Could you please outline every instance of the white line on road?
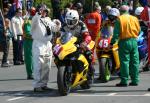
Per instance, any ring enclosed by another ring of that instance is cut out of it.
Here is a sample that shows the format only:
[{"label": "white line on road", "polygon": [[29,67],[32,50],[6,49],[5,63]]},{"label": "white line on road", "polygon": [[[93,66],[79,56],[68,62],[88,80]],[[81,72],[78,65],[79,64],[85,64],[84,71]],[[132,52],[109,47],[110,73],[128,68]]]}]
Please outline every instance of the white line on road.
[{"label": "white line on road", "polygon": [[113,96],[117,94],[118,93],[111,93],[106,96]]},{"label": "white line on road", "polygon": [[146,93],[148,94],[143,94],[146,96],[150,96],[150,93]]},{"label": "white line on road", "polygon": [[14,98],[9,99],[6,101],[12,101],[24,98],[26,97],[16,97]]},{"label": "white line on road", "polygon": [[150,97],[150,95],[109,95],[111,94],[107,95],[95,95],[97,94],[93,95],[90,95],[86,94],[88,95],[82,94],[84,95],[80,94],[75,94],[77,95],[70,95],[68,96],[73,96],[80,97],[78,96],[89,97],[99,97],[97,96],[104,97]]}]

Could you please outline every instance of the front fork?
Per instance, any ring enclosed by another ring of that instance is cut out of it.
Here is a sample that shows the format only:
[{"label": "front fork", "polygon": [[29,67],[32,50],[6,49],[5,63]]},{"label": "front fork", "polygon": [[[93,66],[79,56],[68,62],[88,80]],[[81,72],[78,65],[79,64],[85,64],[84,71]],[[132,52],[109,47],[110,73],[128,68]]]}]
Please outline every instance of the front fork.
[{"label": "front fork", "polygon": [[67,72],[67,81],[70,83],[72,83],[72,66],[66,66],[66,71],[64,72]]},{"label": "front fork", "polygon": [[92,60],[93,56],[92,51],[88,50],[90,51],[86,51],[85,54],[84,54],[89,64],[88,73],[89,77],[95,76],[94,75],[95,70],[92,62]]}]

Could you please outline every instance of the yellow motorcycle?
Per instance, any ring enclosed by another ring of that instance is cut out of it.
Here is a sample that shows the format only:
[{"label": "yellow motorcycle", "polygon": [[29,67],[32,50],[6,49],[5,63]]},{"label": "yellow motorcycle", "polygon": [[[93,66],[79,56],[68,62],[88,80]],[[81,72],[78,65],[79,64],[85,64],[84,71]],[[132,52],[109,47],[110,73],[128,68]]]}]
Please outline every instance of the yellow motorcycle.
[{"label": "yellow motorcycle", "polygon": [[98,79],[102,81],[100,82],[104,82],[104,83],[109,81],[111,77],[111,74],[115,73],[117,74],[119,73],[120,65],[119,57],[118,52],[118,45],[117,43],[113,45],[113,48],[112,49],[108,49],[108,47],[110,43],[112,36],[113,35],[109,35],[108,30],[108,28],[103,28],[102,32],[105,34],[101,34],[100,38],[98,38],[98,41],[96,46],[96,50],[97,56],[99,63],[99,69],[100,75]]},{"label": "yellow motorcycle", "polygon": [[[89,65],[88,61],[85,56],[81,51],[77,43],[76,45],[77,39],[77,38],[71,35],[73,34],[70,33],[66,33],[57,39],[56,44],[53,49],[53,53],[55,57],[54,61],[58,69],[57,76],[57,80],[58,90],[61,96],[62,94],[63,96],[68,94],[72,88],[74,88],[80,85],[82,89],[89,89],[90,87],[90,83],[88,79]],[[93,41],[88,45],[88,48],[93,48],[94,46],[95,45]]]}]

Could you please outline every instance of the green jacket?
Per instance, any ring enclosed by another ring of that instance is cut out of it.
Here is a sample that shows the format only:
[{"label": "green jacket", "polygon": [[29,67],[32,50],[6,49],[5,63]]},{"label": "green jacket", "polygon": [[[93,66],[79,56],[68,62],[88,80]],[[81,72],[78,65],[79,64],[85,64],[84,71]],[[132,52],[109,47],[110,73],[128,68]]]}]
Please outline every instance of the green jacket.
[{"label": "green jacket", "polygon": [[119,20],[116,20],[114,27],[113,36],[111,40],[111,44],[113,44],[117,42],[119,37],[120,31],[119,27],[120,29],[120,24]]}]

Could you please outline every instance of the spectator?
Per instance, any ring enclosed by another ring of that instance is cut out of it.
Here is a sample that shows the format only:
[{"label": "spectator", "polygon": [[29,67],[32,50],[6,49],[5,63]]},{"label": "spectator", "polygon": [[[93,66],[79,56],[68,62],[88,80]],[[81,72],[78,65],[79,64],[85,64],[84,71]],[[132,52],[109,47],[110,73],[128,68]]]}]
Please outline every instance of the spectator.
[{"label": "spectator", "polygon": [[6,8],[8,3],[9,3],[9,0],[2,0],[1,3],[2,3],[4,8]]},{"label": "spectator", "polygon": [[145,9],[141,12],[140,16],[141,20],[143,20],[145,24],[148,28],[147,34],[148,46],[148,59],[149,69],[150,67],[150,22],[149,24],[150,18],[150,11],[149,13],[150,5],[150,0],[147,0],[147,4],[149,4],[143,8]]},{"label": "spectator", "polygon": [[26,17],[27,19],[29,15],[28,16],[29,12],[25,9],[23,10],[22,11],[22,18],[24,21]]},{"label": "spectator", "polygon": [[79,16],[79,20],[84,21],[84,17],[82,13],[83,13],[83,5],[79,2],[75,5],[74,9],[78,11]]},{"label": "spectator", "polygon": [[52,54],[52,45],[50,41],[51,41],[52,37],[53,34],[49,35],[47,34],[46,27],[44,26],[49,26],[52,32],[56,32],[60,29],[61,25],[61,22],[57,20],[51,21],[51,20],[48,16],[49,11],[48,9],[44,9],[44,10],[39,8],[35,16],[33,17],[31,27],[31,32],[33,40],[32,50],[33,58],[33,68],[34,66],[33,72],[34,80],[33,82],[34,92],[42,92],[51,90],[51,89],[47,87],[47,85],[49,78],[49,69],[51,68]]},{"label": "spectator", "polygon": [[[113,37],[111,41],[111,46],[109,47],[113,47],[112,46],[118,39],[119,37],[119,44],[118,42],[119,47],[119,51],[120,65],[120,75],[121,79],[120,83],[116,84],[116,86],[121,87],[127,87],[128,85],[128,79],[130,74],[131,80],[131,82],[129,84],[131,86],[137,86],[139,82],[139,58],[138,47],[136,38],[137,38],[140,31],[140,27],[138,19],[136,17],[129,15],[129,7],[126,5],[122,5],[120,9],[122,14],[115,23]],[[119,28],[121,29],[118,29]]]},{"label": "spectator", "polygon": [[73,9],[73,3],[71,2],[69,2],[66,6],[65,8]]},{"label": "spectator", "polygon": [[0,11],[0,42],[2,47],[3,55],[1,67],[9,67],[10,65],[9,66],[9,61],[7,61],[9,48],[9,41],[11,33],[10,28],[10,23],[9,19],[5,18],[5,20],[2,14],[1,9]]},{"label": "spectator", "polygon": [[[145,6],[143,11],[142,12],[140,16],[141,16],[141,18],[145,23],[148,27],[148,32],[147,30],[148,34],[147,33],[148,41],[148,59],[149,69],[150,67],[150,21],[149,23],[150,19],[150,11],[149,13],[150,7],[150,0],[147,0],[146,4],[147,2],[147,6]],[[150,91],[150,88],[147,90]]]},{"label": "spectator", "polygon": [[8,59],[7,61],[8,57],[9,49],[10,41],[10,37],[11,39],[13,35],[12,34],[11,28],[10,25],[10,20],[7,18],[5,18],[5,26],[4,37],[4,41],[2,42],[3,52],[3,57],[1,67],[9,67],[10,65]]},{"label": "spectator", "polygon": [[31,30],[31,22],[32,18],[35,14],[36,9],[35,9],[33,6],[29,12],[30,14],[29,15],[25,17],[23,28],[24,34],[23,33],[24,40],[23,45],[24,43],[24,57],[26,69],[27,75],[27,79],[33,79],[32,72],[33,74],[33,67],[32,52],[32,43],[33,39],[32,41]]},{"label": "spectator", "polygon": [[16,4],[14,3],[12,4],[8,4],[8,8],[9,10],[7,15],[10,20],[15,16],[16,12]]},{"label": "spectator", "polygon": [[59,19],[63,25],[65,22],[65,13],[64,9],[60,9],[60,15]]},{"label": "spectator", "polygon": [[111,8],[111,6],[107,5],[104,9],[104,10],[101,14],[102,18],[102,22],[104,22],[108,20],[108,12]]},{"label": "spectator", "polygon": [[3,13],[4,17],[4,18],[8,18],[8,10],[9,12],[8,8],[4,8],[4,15]]},{"label": "spectator", "polygon": [[138,7],[135,9],[135,13],[134,13],[137,18],[138,18],[140,23],[141,31],[143,31],[145,35],[143,36],[147,36],[147,28],[148,28],[145,24],[144,22],[140,17],[141,12],[144,10],[144,7]]},{"label": "spectator", "polygon": [[4,26],[5,27],[4,19],[1,9],[0,10],[0,41],[2,41],[2,37],[4,33],[4,28],[5,30]]},{"label": "spectator", "polygon": [[17,65],[24,64],[23,55],[23,39],[22,41],[23,32],[22,27],[24,22],[22,18],[22,10],[21,9],[17,9],[16,14],[12,19],[11,21],[12,27],[12,31],[14,36],[12,40],[13,40],[13,57],[14,65]]}]

